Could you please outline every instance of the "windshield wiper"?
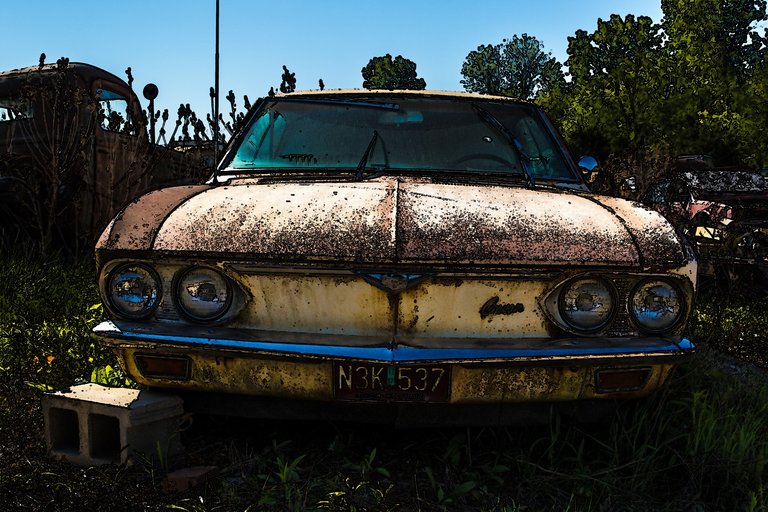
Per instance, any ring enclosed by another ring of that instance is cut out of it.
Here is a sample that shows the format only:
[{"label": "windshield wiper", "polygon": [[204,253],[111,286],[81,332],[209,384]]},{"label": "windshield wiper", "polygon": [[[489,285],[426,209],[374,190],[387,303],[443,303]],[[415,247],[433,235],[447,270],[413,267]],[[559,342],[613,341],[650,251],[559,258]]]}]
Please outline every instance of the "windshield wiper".
[{"label": "windshield wiper", "polygon": [[482,120],[502,135],[515,152],[519,159],[526,177],[526,181],[529,188],[535,188],[535,180],[529,168],[530,159],[523,151],[523,146],[515,136],[508,130],[506,126],[497,119],[493,114],[472,102],[472,106]]},{"label": "windshield wiper", "polygon": [[363,154],[361,159],[356,168],[355,179],[361,181],[371,154],[379,137],[378,131],[374,129],[372,137],[366,149]]}]

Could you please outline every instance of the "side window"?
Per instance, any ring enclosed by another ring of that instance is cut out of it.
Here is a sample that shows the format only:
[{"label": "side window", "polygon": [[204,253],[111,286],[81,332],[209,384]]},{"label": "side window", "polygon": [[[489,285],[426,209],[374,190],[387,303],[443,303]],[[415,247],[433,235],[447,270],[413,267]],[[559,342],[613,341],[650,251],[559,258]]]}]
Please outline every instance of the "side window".
[{"label": "side window", "polygon": [[[256,168],[263,164],[270,163],[274,164],[279,145],[286,127],[285,117],[278,111],[270,107],[261,114],[254,122],[246,137],[242,142],[232,162],[232,166],[236,168]],[[289,161],[285,159],[285,166],[289,165]]]},{"label": "side window", "polygon": [[29,119],[33,117],[31,105],[26,101],[21,99],[5,98],[0,98],[0,123],[23,119]]},{"label": "side window", "polygon": [[112,132],[133,135],[137,135],[137,127],[134,116],[136,115],[126,97],[118,93],[105,88],[97,89],[98,113],[99,125],[104,130]]}]

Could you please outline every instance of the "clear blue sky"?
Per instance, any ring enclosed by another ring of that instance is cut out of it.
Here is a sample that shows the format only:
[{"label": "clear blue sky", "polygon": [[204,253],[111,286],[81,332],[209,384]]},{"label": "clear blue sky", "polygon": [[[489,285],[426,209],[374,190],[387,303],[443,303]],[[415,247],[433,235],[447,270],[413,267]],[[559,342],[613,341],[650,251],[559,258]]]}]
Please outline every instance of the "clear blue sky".
[{"label": "clear blue sky", "polygon": [[[359,0],[220,0],[222,110],[228,108],[223,96],[233,88],[242,107],[242,94],[247,94],[252,101],[280,83],[283,63],[297,76],[297,89],[316,89],[320,77],[328,88],[361,88],[361,70],[372,57],[388,54],[401,55],[417,63],[417,74],[426,80],[428,89],[462,90],[460,68],[467,54],[481,44],[498,43],[512,35],[526,33],[537,37],[560,62],[566,59],[567,38],[580,29],[594,31],[598,18],[607,19],[612,13],[646,15],[660,22],[660,0],[542,0],[538,2],[514,0],[405,0],[381,1]],[[64,55],[72,60],[97,65],[125,79],[125,67],[132,66],[137,92],[148,82],[157,83],[160,93],[156,105],[171,110],[172,119],[180,102],[189,103],[201,117],[210,111],[209,88],[214,82],[214,26],[215,0],[134,0],[121,2],[86,0],[2,0],[2,24],[0,30],[0,70],[36,65],[41,52],[45,52],[49,63]]]}]

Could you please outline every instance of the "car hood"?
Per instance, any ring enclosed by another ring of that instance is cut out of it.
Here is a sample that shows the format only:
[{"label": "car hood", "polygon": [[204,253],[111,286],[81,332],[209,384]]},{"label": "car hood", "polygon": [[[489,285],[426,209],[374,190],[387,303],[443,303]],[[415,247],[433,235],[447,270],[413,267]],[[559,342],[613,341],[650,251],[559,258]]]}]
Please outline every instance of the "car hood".
[{"label": "car hood", "polygon": [[280,262],[323,261],[382,264],[551,265],[617,265],[634,267],[681,266],[687,256],[673,228],[657,213],[638,204],[614,198],[561,191],[471,184],[444,184],[415,179],[381,178],[357,182],[317,182],[240,180],[217,186],[174,187],[153,192],[132,202],[110,223],[97,244],[97,250],[152,250],[172,253],[227,254],[227,258]]}]

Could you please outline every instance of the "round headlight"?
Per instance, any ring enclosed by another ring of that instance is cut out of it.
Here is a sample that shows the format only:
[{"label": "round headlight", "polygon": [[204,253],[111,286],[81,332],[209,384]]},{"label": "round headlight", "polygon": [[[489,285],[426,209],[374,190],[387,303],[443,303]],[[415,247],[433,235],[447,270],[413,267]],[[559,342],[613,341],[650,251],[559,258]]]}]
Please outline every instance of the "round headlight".
[{"label": "round headlight", "polygon": [[573,330],[583,332],[596,332],[606,326],[612,318],[615,310],[615,294],[612,287],[604,280],[597,278],[582,278],[573,281],[565,285],[560,294],[559,301],[560,314],[565,321]]},{"label": "round headlight", "polygon": [[655,333],[666,331],[674,327],[683,315],[684,305],[679,289],[668,282],[658,279],[650,279],[640,283],[634,290],[630,298],[630,312],[634,320],[642,330]]},{"label": "round headlight", "polygon": [[160,281],[157,275],[150,267],[140,264],[125,264],[111,272],[107,281],[106,290],[109,302],[116,313],[125,317],[133,319],[143,318],[151,314],[156,308],[160,301],[161,293]]},{"label": "round headlight", "polygon": [[210,321],[220,318],[227,310],[231,304],[232,292],[230,282],[225,276],[214,270],[206,268],[192,268],[184,273],[177,281],[176,290],[177,303],[184,314],[194,320],[201,321]]}]

